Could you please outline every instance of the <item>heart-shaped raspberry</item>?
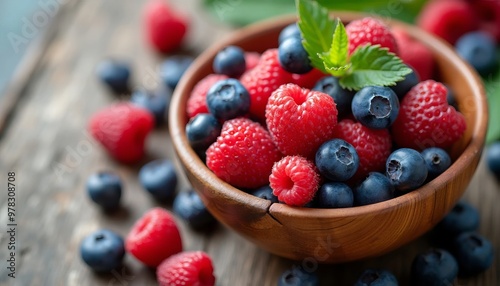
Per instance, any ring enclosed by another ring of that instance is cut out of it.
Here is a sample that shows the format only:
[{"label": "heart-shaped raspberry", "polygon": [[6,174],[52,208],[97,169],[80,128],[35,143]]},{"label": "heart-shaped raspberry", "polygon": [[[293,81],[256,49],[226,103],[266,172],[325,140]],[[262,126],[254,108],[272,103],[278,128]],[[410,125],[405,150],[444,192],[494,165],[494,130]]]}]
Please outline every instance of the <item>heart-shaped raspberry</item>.
[{"label": "heart-shaped raspberry", "polygon": [[268,129],[276,145],[281,152],[286,155],[300,155],[308,158],[312,158],[321,144],[334,137],[335,126],[337,125],[337,118],[338,112],[334,100],[327,94],[302,88],[294,84],[286,84],[275,90],[269,99],[266,108],[266,121]]}]

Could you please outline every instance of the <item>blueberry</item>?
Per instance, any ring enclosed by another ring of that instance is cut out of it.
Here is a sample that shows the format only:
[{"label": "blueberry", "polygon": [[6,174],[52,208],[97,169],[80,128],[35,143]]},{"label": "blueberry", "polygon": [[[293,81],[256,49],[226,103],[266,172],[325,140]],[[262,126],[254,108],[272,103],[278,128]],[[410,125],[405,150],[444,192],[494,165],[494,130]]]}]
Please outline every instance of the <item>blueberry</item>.
[{"label": "blueberry", "polygon": [[343,208],[352,207],[354,204],[354,197],[352,189],[347,185],[343,183],[337,182],[327,182],[322,185],[317,192],[315,196],[314,202],[314,206],[320,208]]},{"label": "blueberry", "polygon": [[301,267],[294,266],[293,268],[285,271],[280,277],[278,281],[278,286],[319,286],[319,279],[316,273],[306,271]]},{"label": "blueberry", "polygon": [[356,151],[352,145],[341,139],[332,139],[322,144],[318,149],[315,156],[315,164],[321,174],[326,178],[333,181],[345,181],[351,178],[356,172],[359,166],[359,158]]},{"label": "blueberry", "polygon": [[140,169],[139,174],[139,180],[141,184],[148,192],[152,194],[154,198],[161,201],[165,201],[171,198],[175,193],[176,188],[177,184],[177,176],[176,172],[175,167],[171,161],[166,159],[158,159],[160,160],[155,160],[146,164]]},{"label": "blueberry", "polygon": [[116,209],[119,205],[122,192],[122,185],[121,180],[119,176],[113,173],[109,172],[101,172],[91,175],[87,181],[86,186],[87,192],[91,199],[106,210],[111,210]]},{"label": "blueberry", "polygon": [[193,190],[188,190],[190,191],[181,192],[175,197],[173,204],[173,210],[175,214],[187,222],[192,228],[197,229],[203,229],[207,227],[212,225],[215,221],[214,217],[209,213],[206,207],[197,193]]},{"label": "blueberry", "polygon": [[143,89],[139,89],[133,92],[131,98],[131,102],[138,106],[142,107],[148,110],[154,117],[156,126],[160,126],[165,122],[166,116],[166,111],[170,103],[171,95],[171,91],[165,87],[161,87],[154,92],[150,92]]},{"label": "blueberry", "polygon": [[389,87],[393,90],[400,100],[416,85],[420,82],[420,79],[418,75],[412,67],[412,71],[410,74],[406,75],[404,79],[401,81],[397,82],[395,86],[394,86]]},{"label": "blueberry", "polygon": [[212,143],[216,141],[221,132],[221,125],[214,115],[205,113],[201,113],[190,119],[190,120],[186,126],[186,134],[191,147],[197,151],[203,151],[207,149]]},{"label": "blueberry", "polygon": [[469,276],[476,275],[488,269],[493,264],[494,258],[494,250],[491,242],[484,237],[474,232],[466,232],[468,233],[463,233],[456,237],[453,243],[453,253],[455,256],[459,265],[461,276]]},{"label": "blueberry", "polygon": [[456,42],[455,47],[458,54],[472,66],[477,70],[479,74],[486,76],[497,70],[498,64],[498,60],[495,40],[489,35],[483,32],[471,32],[464,35]]},{"label": "blueberry", "polygon": [[326,76],[318,81],[314,87],[313,90],[322,92],[327,94],[334,99],[340,117],[347,116],[351,111],[351,104],[353,97],[355,93],[354,91],[350,91],[341,87],[337,78],[332,76]]},{"label": "blueberry", "polygon": [[451,159],[447,152],[441,148],[435,147],[431,147],[422,151],[421,154],[425,161],[428,171],[428,178],[433,179],[441,174],[450,167],[451,163]]},{"label": "blueberry", "polygon": [[380,129],[389,128],[398,116],[400,106],[399,101],[395,93],[389,87],[371,86],[363,88],[354,95],[351,106],[352,112],[355,118],[363,125],[373,129]]},{"label": "blueberry", "polygon": [[471,205],[463,201],[459,201],[447,215],[443,219],[438,225],[438,229],[445,235],[449,237],[451,236],[455,236],[461,233],[473,231],[477,230],[479,226],[480,220],[479,212]]},{"label": "blueberry", "polygon": [[396,189],[403,191],[413,190],[421,186],[426,180],[428,173],[426,164],[424,159],[420,153],[413,149],[406,148],[402,148],[393,152],[388,158],[386,162],[386,174]]},{"label": "blueberry", "polygon": [[445,86],[447,90],[447,103],[451,106],[458,110],[458,106],[456,101],[456,97],[454,92],[452,88],[450,86],[446,85]]},{"label": "blueberry", "polygon": [[500,141],[499,141],[492,143],[487,150],[486,159],[487,157],[487,164],[489,168],[489,169],[495,176],[500,177]]},{"label": "blueberry", "polygon": [[459,268],[456,259],[447,251],[440,249],[431,249],[415,257],[412,263],[411,270],[411,280],[413,286],[446,286],[453,285],[453,283],[457,277]]},{"label": "blueberry", "polygon": [[241,48],[234,46],[229,46],[219,51],[215,57],[213,63],[213,69],[215,73],[222,74],[226,75],[230,77],[237,78],[245,72],[246,68],[246,64],[244,52]]},{"label": "blueberry", "polygon": [[255,196],[264,199],[269,200],[273,203],[277,203],[279,202],[277,197],[273,194],[273,191],[271,187],[269,186],[264,186],[253,190],[251,193]]},{"label": "blueberry", "polygon": [[207,106],[209,111],[218,119],[227,120],[244,115],[249,111],[250,105],[250,95],[243,85],[237,79],[225,79],[227,80],[222,80],[214,84],[209,90],[207,94]]},{"label": "blueberry", "polygon": [[386,270],[381,270],[369,269],[364,271],[354,285],[355,286],[397,286],[399,285],[396,277],[390,272]]},{"label": "blueberry", "polygon": [[115,60],[108,59],[103,61],[98,65],[97,70],[97,74],[101,81],[109,87],[111,91],[117,94],[129,93],[129,88],[130,68],[128,64],[124,62]]},{"label": "blueberry", "polygon": [[181,55],[175,55],[170,57],[164,61],[161,65],[160,70],[160,76],[163,82],[166,86],[172,90],[174,90],[185,71],[187,70],[193,61],[193,57],[189,56]]},{"label": "blueberry", "polygon": [[119,235],[109,230],[104,229],[95,232],[85,237],[80,244],[80,251],[81,257],[86,264],[95,271],[100,272],[109,272],[121,266],[125,254],[124,241]]},{"label": "blueberry", "polygon": [[391,183],[387,177],[380,173],[376,172],[372,172],[355,188],[354,195],[354,200],[356,205],[365,205],[372,204],[388,200],[393,198],[394,191],[394,187]]},{"label": "blueberry", "polygon": [[279,39],[279,45],[287,39],[293,37],[301,39],[301,33],[297,23],[294,23],[287,26],[280,32]]},{"label": "blueberry", "polygon": [[299,74],[303,74],[307,73],[312,70],[312,66],[307,52],[304,48],[301,39],[296,37],[289,37],[280,44],[278,48],[278,56],[281,67],[285,70],[291,73]]}]

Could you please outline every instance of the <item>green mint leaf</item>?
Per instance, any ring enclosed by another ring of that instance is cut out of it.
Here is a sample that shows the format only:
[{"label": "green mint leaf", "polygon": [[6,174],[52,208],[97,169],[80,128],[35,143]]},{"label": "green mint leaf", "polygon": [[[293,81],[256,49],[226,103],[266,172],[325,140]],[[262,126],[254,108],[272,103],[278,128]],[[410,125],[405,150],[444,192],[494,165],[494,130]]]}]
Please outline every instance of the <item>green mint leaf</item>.
[{"label": "green mint leaf", "polygon": [[381,48],[380,45],[366,45],[356,49],[351,56],[351,68],[348,74],[340,79],[341,86],[350,90],[358,90],[367,86],[390,86],[394,85],[399,81],[403,80],[405,76],[412,72],[410,68],[402,62],[402,60],[392,53],[386,48]]},{"label": "green mint leaf", "polygon": [[332,44],[328,53],[329,57],[328,63],[332,64],[334,68],[335,67],[341,67],[346,65],[348,61],[349,42],[347,33],[343,24],[338,18],[336,21],[336,27],[333,36]]},{"label": "green mint leaf", "polygon": [[312,64],[316,68],[326,73],[327,73],[322,59],[317,55],[323,53],[329,50],[331,45],[335,28],[336,22],[331,20],[329,17],[329,13],[327,9],[319,5],[317,2],[309,0],[296,0],[296,4],[299,18],[298,24],[303,40],[303,46],[308,53]]}]

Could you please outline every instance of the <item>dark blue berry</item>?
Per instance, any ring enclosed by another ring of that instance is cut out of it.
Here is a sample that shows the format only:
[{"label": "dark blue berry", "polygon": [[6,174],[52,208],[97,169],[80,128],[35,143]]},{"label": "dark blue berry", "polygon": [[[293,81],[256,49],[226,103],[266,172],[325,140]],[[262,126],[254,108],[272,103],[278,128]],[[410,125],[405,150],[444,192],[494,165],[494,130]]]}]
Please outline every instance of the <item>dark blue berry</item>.
[{"label": "dark blue berry", "polygon": [[326,76],[318,81],[314,87],[313,90],[322,92],[327,94],[334,99],[340,118],[350,114],[351,110],[351,104],[353,97],[355,93],[354,91],[350,91],[341,87],[337,78],[332,76]]},{"label": "dark blue berry", "polygon": [[175,193],[177,184],[177,176],[176,172],[175,167],[171,161],[166,159],[160,159],[148,163],[141,168],[139,172],[139,180],[141,184],[148,192],[152,194],[154,198],[161,201],[165,201],[173,197]]},{"label": "dark blue berry", "polygon": [[386,174],[396,189],[403,191],[413,190],[421,186],[426,180],[428,173],[426,164],[424,159],[420,153],[413,149],[406,148],[402,148],[393,152],[388,158],[386,162]]},{"label": "dark blue berry", "polygon": [[500,177],[500,141],[498,141],[493,143],[488,147],[486,156],[487,162],[489,169],[492,173],[498,177]]},{"label": "dark blue berry", "polygon": [[433,179],[441,174],[450,167],[451,163],[451,159],[447,152],[441,148],[435,147],[431,147],[422,151],[421,154],[425,161],[428,171],[428,178]]},{"label": "dark blue berry", "polygon": [[279,45],[287,39],[293,37],[301,39],[301,33],[297,23],[293,23],[284,28],[280,33],[279,38]]},{"label": "dark blue berry", "polygon": [[394,187],[391,183],[387,177],[380,173],[376,172],[372,172],[355,188],[354,195],[354,200],[356,205],[365,205],[372,204],[388,200],[394,197]]},{"label": "dark blue berry", "polygon": [[486,76],[496,71],[498,67],[498,60],[495,40],[489,35],[483,32],[471,32],[464,35],[456,42],[455,47],[458,54],[477,70],[481,75]]},{"label": "dark blue berry", "polygon": [[218,74],[222,74],[226,75],[230,77],[237,78],[245,72],[246,68],[246,62],[244,52],[241,48],[234,46],[229,46],[219,51],[215,58],[213,64],[213,70]]},{"label": "dark blue berry", "polygon": [[317,192],[315,196],[314,202],[314,206],[320,208],[343,208],[352,207],[354,204],[354,197],[352,189],[347,185],[343,183],[337,182],[327,182],[322,185]]},{"label": "dark blue berry", "polygon": [[130,66],[127,63],[115,60],[108,59],[103,61],[98,65],[97,70],[97,74],[101,81],[109,87],[111,91],[117,94],[122,94],[130,92],[129,91]]},{"label": "dark blue berry", "polygon": [[364,271],[354,285],[355,286],[397,286],[399,285],[396,277],[390,272],[386,270],[370,269]]},{"label": "dark blue berry", "polygon": [[299,74],[303,74],[307,73],[312,70],[312,66],[307,52],[304,48],[301,39],[296,37],[289,37],[280,44],[278,48],[278,56],[280,64],[283,69],[291,73]]},{"label": "dark blue berry", "polygon": [[166,112],[170,103],[171,97],[171,91],[166,87],[161,87],[154,92],[147,91],[143,89],[139,89],[133,92],[131,98],[131,102],[138,106],[142,107],[148,110],[154,117],[156,126],[160,126],[165,122],[166,118]]},{"label": "dark blue berry", "polygon": [[215,221],[214,217],[209,213],[206,207],[197,193],[193,189],[188,191],[180,192],[174,200],[173,205],[173,210],[175,214],[187,222],[192,228],[197,229],[204,229],[212,225]]},{"label": "dark blue berry", "polygon": [[293,268],[285,271],[280,277],[278,281],[278,286],[319,286],[319,279],[316,273],[312,272],[308,272],[301,267],[294,266]]},{"label": "dark blue berry", "polygon": [[122,192],[122,185],[121,180],[119,176],[113,173],[109,172],[99,172],[89,177],[86,184],[87,193],[92,200],[106,210],[111,210],[116,209],[119,205]]},{"label": "dark blue berry", "polygon": [[461,276],[469,276],[476,275],[488,269],[493,264],[494,258],[494,248],[489,240],[475,232],[467,232],[459,235],[453,242],[453,253],[456,258],[459,265]]},{"label": "dark blue berry", "polygon": [[273,190],[272,189],[270,186],[264,186],[262,187],[261,187],[252,191],[251,193],[255,196],[264,199],[269,200],[273,203],[277,203],[279,202],[277,197],[273,194]]},{"label": "dark blue berry", "polygon": [[193,61],[193,57],[189,56],[181,55],[175,55],[170,57],[164,61],[161,65],[160,70],[160,76],[163,82],[166,86],[172,90],[174,90],[185,71],[187,70]]},{"label": "dark blue berry", "polygon": [[216,141],[221,132],[221,125],[214,115],[205,113],[201,113],[190,119],[190,120],[186,126],[186,135],[191,146],[191,147],[197,151],[203,151],[207,149],[212,143]]},{"label": "dark blue berry", "polygon": [[411,280],[413,286],[448,286],[453,284],[457,277],[459,268],[456,259],[447,251],[440,249],[431,249],[415,257],[412,263],[411,270]]},{"label": "dark blue berry", "polygon": [[389,87],[393,90],[400,100],[416,85],[420,82],[420,79],[418,75],[412,67],[412,71],[410,74],[406,75],[404,79],[401,81],[397,82],[395,86],[394,86]]},{"label": "dark blue berry", "polygon": [[372,86],[368,86],[357,92],[353,98],[351,105],[352,112],[355,118],[363,125],[373,129],[380,129],[389,128],[396,119],[398,115],[400,106],[399,101],[395,93],[388,87]]},{"label": "dark blue berry", "polygon": [[227,80],[222,80],[214,84],[209,90],[207,94],[207,106],[209,111],[218,119],[227,120],[245,115],[249,111],[250,105],[250,95],[243,85],[237,79],[225,79]]},{"label": "dark blue berry", "polygon": [[341,139],[332,139],[322,144],[318,149],[315,156],[315,164],[321,174],[326,178],[332,181],[345,181],[351,178],[356,172],[359,166],[359,158],[356,151],[352,145]]},{"label": "dark blue berry", "polygon": [[461,233],[473,231],[477,230],[479,226],[480,220],[479,211],[471,205],[463,201],[459,201],[447,215],[443,219],[437,226],[441,233],[442,234],[448,237],[456,236]]},{"label": "dark blue berry", "polygon": [[125,254],[124,241],[119,235],[109,230],[104,229],[95,232],[85,237],[80,244],[80,253],[81,257],[86,264],[95,271],[100,272],[109,272],[121,266]]}]

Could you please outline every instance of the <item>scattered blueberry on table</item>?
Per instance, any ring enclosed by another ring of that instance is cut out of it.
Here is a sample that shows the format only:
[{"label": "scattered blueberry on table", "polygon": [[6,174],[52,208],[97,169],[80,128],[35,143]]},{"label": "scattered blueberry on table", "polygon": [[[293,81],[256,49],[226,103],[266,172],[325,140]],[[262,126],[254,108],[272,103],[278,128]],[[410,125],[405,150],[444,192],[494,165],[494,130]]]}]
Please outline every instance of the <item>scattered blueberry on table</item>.
[{"label": "scattered blueberry on table", "polygon": [[160,77],[165,86],[172,90],[174,90],[185,72],[195,59],[191,56],[183,55],[173,55],[162,62],[160,69]]},{"label": "scattered blueberry on table", "polygon": [[277,286],[319,286],[319,279],[316,273],[307,271],[301,267],[295,266],[290,269],[286,270],[279,278]]},{"label": "scattered blueberry on table", "polygon": [[91,175],[88,179],[86,183],[86,189],[88,194],[92,201],[99,205],[106,210],[114,210],[119,206],[122,193],[122,182],[120,177],[114,173],[107,171],[106,172],[102,171]]},{"label": "scattered blueberry on table", "polygon": [[447,286],[452,285],[458,276],[459,268],[457,261],[448,251],[441,249],[431,249],[418,255],[413,259],[411,270],[411,278],[412,286]]},{"label": "scattered blueberry on table", "polygon": [[159,159],[148,163],[141,168],[139,172],[139,180],[142,186],[156,199],[160,201],[165,201],[173,197],[176,191],[177,183],[177,174],[173,162],[167,159]]},{"label": "scattered blueberry on table", "polygon": [[121,236],[109,230],[103,229],[90,234],[81,241],[80,248],[80,254],[83,261],[92,269],[97,272],[109,272],[121,266],[125,254],[124,241]]},{"label": "scattered blueberry on table", "polygon": [[204,229],[208,227],[213,225],[215,221],[214,217],[210,214],[197,192],[193,190],[189,190],[187,191],[179,192],[175,198],[173,204],[173,210],[176,215],[181,218],[189,224],[192,228],[197,229]]},{"label": "scattered blueberry on table", "polygon": [[354,285],[355,286],[398,286],[399,284],[397,279],[392,273],[387,270],[377,269],[368,269],[363,272]]},{"label": "scattered blueberry on table", "polygon": [[111,59],[107,59],[98,64],[97,70],[97,74],[100,80],[113,92],[117,94],[123,94],[129,92],[129,80],[131,73],[129,64],[123,61],[115,60]]}]

